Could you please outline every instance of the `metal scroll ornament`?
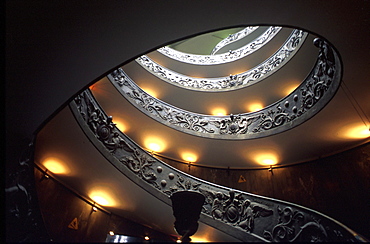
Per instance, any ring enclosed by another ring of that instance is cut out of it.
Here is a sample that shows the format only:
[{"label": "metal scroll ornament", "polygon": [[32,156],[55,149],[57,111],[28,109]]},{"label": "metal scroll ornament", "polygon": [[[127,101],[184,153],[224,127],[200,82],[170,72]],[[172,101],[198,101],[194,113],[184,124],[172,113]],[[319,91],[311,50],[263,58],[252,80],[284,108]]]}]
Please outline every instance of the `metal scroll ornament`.
[{"label": "metal scroll ornament", "polygon": [[178,73],[160,65],[149,58],[148,56],[144,55],[136,59],[136,62],[156,77],[166,82],[186,89],[210,92],[230,91],[243,88],[257,83],[268,77],[281,68],[289,61],[300,48],[307,36],[307,32],[303,32],[302,30],[294,30],[284,44],[271,56],[260,64],[253,68],[244,72],[226,77],[210,78],[197,78]]},{"label": "metal scroll ornament", "polygon": [[231,34],[226,38],[221,41],[215,46],[211,52],[211,55],[213,55],[221,49],[226,46],[232,43],[242,39],[250,34],[260,27],[258,26],[249,26],[236,33],[232,34]]},{"label": "metal scroll ornament", "polygon": [[180,191],[193,191],[204,195],[205,201],[202,207],[200,221],[205,223],[238,238],[242,241],[353,241],[359,240],[352,231],[327,217],[314,211],[292,204],[273,199],[262,197],[220,186],[201,180],[175,169],[154,157],[144,150],[118,129],[113,122],[113,118],[105,114],[88,89],[75,98],[70,107],[82,129],[91,141],[107,160],[131,180],[161,201],[170,205],[169,197],[173,194]]},{"label": "metal scroll ornament", "polygon": [[109,79],[119,91],[127,100],[141,111],[159,122],[177,130],[190,134],[198,136],[211,138],[236,140],[258,138],[275,134],[292,128],[304,122],[312,117],[325,106],[334,95],[339,86],[341,78],[341,64],[338,56],[334,49],[324,40],[316,38],[313,44],[319,48],[319,54],[315,66],[307,77],[296,90],[286,97],[272,104],[257,112],[239,114],[227,116],[216,116],[199,114],[191,112],[175,107],[149,95],[145,92],[120,68],[109,75]]},{"label": "metal scroll ornament", "polygon": [[157,49],[158,52],[172,59],[185,63],[200,65],[210,65],[221,64],[235,61],[244,57],[256,51],[262,47],[270,41],[283,27],[273,26],[267,29],[263,34],[248,44],[243,47],[236,50],[231,50],[226,53],[214,55],[198,55],[186,53],[181,52],[173,49],[167,46]]}]

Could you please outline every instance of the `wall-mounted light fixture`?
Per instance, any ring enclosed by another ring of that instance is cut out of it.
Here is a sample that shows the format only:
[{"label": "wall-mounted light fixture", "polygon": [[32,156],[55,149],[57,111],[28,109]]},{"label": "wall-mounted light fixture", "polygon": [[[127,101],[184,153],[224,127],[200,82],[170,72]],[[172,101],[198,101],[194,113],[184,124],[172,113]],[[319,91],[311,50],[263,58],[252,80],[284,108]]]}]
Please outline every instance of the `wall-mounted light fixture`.
[{"label": "wall-mounted light fixture", "polygon": [[96,212],[98,210],[96,206],[95,205],[95,201],[92,207],[92,212]]},{"label": "wall-mounted light fixture", "polygon": [[47,179],[49,179],[49,175],[47,174],[48,170],[47,168],[44,173],[44,177],[42,178]]},{"label": "wall-mounted light fixture", "polygon": [[273,169],[271,164],[268,170],[269,170],[269,173],[270,171],[272,175],[273,173]]}]

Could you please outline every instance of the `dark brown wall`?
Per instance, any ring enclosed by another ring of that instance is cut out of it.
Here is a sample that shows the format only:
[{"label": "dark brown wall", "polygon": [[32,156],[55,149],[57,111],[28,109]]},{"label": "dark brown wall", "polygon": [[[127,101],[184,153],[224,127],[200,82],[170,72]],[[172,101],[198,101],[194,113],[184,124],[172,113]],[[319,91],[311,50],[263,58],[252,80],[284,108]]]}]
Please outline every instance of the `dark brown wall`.
[{"label": "dark brown wall", "polygon": [[[192,166],[167,159],[161,159],[172,166],[177,168],[196,177],[221,185],[248,192],[294,203],[316,210],[333,218],[339,221],[370,240],[370,142],[363,146],[332,156],[288,167],[274,168],[271,173],[268,169],[258,170],[237,170],[215,169],[202,167]],[[238,183],[241,176],[245,178],[245,182]]]},{"label": "dark brown wall", "polygon": [[[116,234],[140,237],[144,238],[145,235],[150,236],[152,240],[173,241],[170,237],[147,227],[131,221],[123,217],[108,213],[99,209],[95,212],[92,211],[92,206],[74,193],[52,178],[46,179],[40,170],[35,169],[35,179],[39,205],[48,234],[53,241],[60,242],[105,242],[107,235],[111,230]],[[78,230],[67,227],[77,217],[78,226]]]}]

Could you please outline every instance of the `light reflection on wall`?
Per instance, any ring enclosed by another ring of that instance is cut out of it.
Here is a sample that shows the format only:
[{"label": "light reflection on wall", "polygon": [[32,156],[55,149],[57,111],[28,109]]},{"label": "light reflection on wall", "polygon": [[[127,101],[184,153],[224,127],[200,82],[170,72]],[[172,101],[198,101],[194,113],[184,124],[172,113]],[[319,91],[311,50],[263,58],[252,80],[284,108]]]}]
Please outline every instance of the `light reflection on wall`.
[{"label": "light reflection on wall", "polygon": [[280,158],[278,153],[273,149],[269,148],[261,148],[257,149],[249,149],[246,155],[247,160],[250,160],[262,166],[269,166],[278,164],[280,162]]},{"label": "light reflection on wall", "polygon": [[50,158],[46,158],[42,163],[44,167],[46,167],[47,170],[55,174],[69,174],[70,172],[69,168],[67,166],[61,159],[54,157],[48,157]]},{"label": "light reflection on wall", "polygon": [[122,132],[127,132],[129,128],[126,122],[125,122],[120,118],[116,116],[113,116],[113,123],[115,123],[117,128]]},{"label": "light reflection on wall", "polygon": [[250,103],[247,105],[247,109],[251,112],[254,112],[260,110],[264,108],[264,105],[260,102],[252,102],[254,103]]},{"label": "light reflection on wall", "polygon": [[290,84],[284,87],[282,90],[283,93],[280,95],[284,96],[287,96],[293,92],[299,85],[297,82],[297,84],[293,83],[294,84]]},{"label": "light reflection on wall", "polygon": [[143,90],[150,95],[156,98],[159,98],[159,92],[155,89],[149,86],[144,86],[146,85],[142,86],[141,87],[142,91]]},{"label": "light reflection on wall", "polygon": [[161,152],[165,150],[167,146],[166,141],[158,137],[153,136],[149,136],[144,139],[144,146],[148,149],[155,152]]},{"label": "light reflection on wall", "polygon": [[181,157],[184,161],[189,162],[196,162],[198,158],[198,157],[195,153],[186,151],[185,151],[181,153]]},{"label": "light reflection on wall", "polygon": [[215,116],[223,116],[227,115],[227,112],[225,108],[220,107],[216,107],[211,110],[211,114]]},{"label": "light reflection on wall", "polygon": [[355,124],[351,124],[343,127],[339,130],[338,135],[339,137],[347,139],[364,139],[370,137],[370,132],[369,128],[362,123],[359,123]]},{"label": "light reflection on wall", "polygon": [[96,186],[90,190],[89,196],[93,201],[102,206],[114,206],[118,203],[117,202],[114,198],[110,188],[103,186]]}]

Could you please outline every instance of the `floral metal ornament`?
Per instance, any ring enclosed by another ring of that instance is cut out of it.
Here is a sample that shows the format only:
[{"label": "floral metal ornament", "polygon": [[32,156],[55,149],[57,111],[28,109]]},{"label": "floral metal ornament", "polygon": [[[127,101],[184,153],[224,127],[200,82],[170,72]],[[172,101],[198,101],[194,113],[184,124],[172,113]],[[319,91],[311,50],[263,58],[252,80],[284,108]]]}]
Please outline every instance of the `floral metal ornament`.
[{"label": "floral metal ornament", "polygon": [[235,140],[258,138],[273,135],[292,128],[308,120],[321,110],[330,100],[334,95],[340,85],[341,77],[341,63],[338,55],[334,49],[324,40],[316,38],[313,44],[319,48],[319,54],[315,65],[301,85],[286,97],[256,112],[247,113],[225,116],[218,116],[198,114],[178,108],[153,97],[144,91],[120,68],[108,75],[108,78],[124,97],[134,106],[147,115],[161,123],[182,132],[202,137]]},{"label": "floral metal ornament", "polygon": [[221,186],[193,177],[174,168],[154,157],[140,147],[126,135],[120,131],[112,121],[112,117],[107,116],[88,89],[76,97],[70,104],[70,108],[81,128],[89,139],[108,161],[129,179],[141,187],[159,201],[171,205],[170,197],[176,192],[185,191],[192,191],[202,194],[205,198],[199,221],[225,232],[244,242],[256,241],[267,242],[278,242],[297,241],[301,242],[320,241],[342,242],[347,241],[366,241],[351,230],[338,222],[318,212],[290,203],[248,193]]},{"label": "floral metal ornament", "polygon": [[147,56],[143,55],[136,59],[136,62],[152,74],[158,78],[173,85],[179,86],[179,87],[191,90],[210,92],[230,91],[243,88],[257,83],[270,76],[284,66],[295,54],[299,50],[307,36],[309,34],[301,30],[293,30],[291,34],[285,42],[274,54],[258,65],[251,69],[244,72],[224,77],[212,78],[197,78],[178,73],[158,64]]},{"label": "floral metal ornament", "polygon": [[210,65],[221,64],[235,61],[244,57],[256,51],[262,47],[270,41],[282,28],[277,26],[271,26],[260,36],[248,44],[243,47],[236,50],[231,50],[227,53],[212,55],[200,55],[184,53],[173,49],[167,46],[157,49],[158,52],[168,57],[178,61],[191,64],[204,65]]}]

